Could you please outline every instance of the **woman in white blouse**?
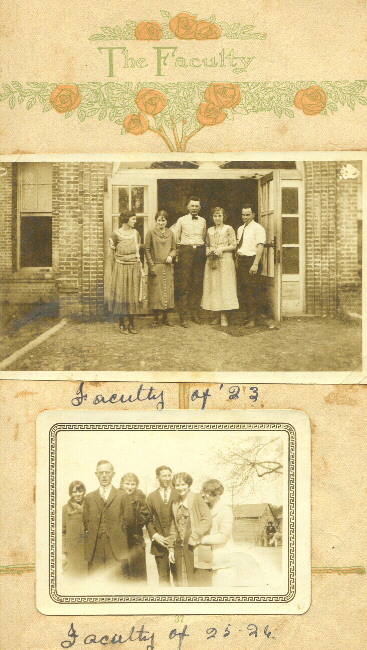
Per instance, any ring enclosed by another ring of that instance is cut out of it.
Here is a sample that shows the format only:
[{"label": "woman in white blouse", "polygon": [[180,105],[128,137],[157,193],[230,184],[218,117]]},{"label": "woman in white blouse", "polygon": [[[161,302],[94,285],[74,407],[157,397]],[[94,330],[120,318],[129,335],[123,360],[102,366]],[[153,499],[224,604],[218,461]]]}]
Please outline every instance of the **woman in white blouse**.
[{"label": "woman in white blouse", "polygon": [[211,545],[213,561],[212,570],[212,585],[220,587],[232,586],[234,583],[234,573],[233,554],[234,550],[232,534],[233,524],[233,515],[231,506],[226,504],[221,501],[221,496],[224,492],[224,488],[221,482],[215,479],[210,479],[203,484],[201,492],[202,497],[209,507],[212,517],[212,525],[210,531],[201,538],[200,543],[206,545]]}]

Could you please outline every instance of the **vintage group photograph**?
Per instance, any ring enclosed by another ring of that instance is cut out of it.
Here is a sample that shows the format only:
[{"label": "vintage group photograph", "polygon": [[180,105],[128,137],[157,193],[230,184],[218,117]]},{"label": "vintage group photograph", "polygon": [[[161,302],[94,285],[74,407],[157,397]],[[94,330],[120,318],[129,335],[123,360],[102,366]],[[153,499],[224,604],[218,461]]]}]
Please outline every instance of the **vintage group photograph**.
[{"label": "vintage group photograph", "polygon": [[3,244],[1,259],[2,297],[2,335],[0,343],[0,370],[61,371],[286,372],[361,371],[362,273],[362,161],[303,159],[241,160],[226,160],[136,160],[81,162],[75,160],[2,162],[0,178]]}]

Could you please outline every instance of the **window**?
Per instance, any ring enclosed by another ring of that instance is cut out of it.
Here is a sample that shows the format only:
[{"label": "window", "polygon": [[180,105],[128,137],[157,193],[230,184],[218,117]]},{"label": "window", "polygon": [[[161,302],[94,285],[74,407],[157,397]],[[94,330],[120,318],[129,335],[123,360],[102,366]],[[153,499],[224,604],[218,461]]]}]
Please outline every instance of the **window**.
[{"label": "window", "polygon": [[299,213],[299,189],[297,181],[283,181],[282,194],[282,271],[283,275],[294,276],[298,276],[300,272],[300,259],[299,255],[300,251]]},{"label": "window", "polygon": [[113,189],[112,208],[113,224],[113,229],[119,227],[119,216],[121,212],[128,210],[133,210],[137,216],[136,225],[136,229],[139,233],[143,243],[146,232],[148,220],[148,186],[128,185],[125,186],[115,186]]},{"label": "window", "polygon": [[34,267],[52,267],[52,163],[23,163],[19,165],[18,188],[18,218],[17,231],[18,235],[17,258],[17,268]]}]

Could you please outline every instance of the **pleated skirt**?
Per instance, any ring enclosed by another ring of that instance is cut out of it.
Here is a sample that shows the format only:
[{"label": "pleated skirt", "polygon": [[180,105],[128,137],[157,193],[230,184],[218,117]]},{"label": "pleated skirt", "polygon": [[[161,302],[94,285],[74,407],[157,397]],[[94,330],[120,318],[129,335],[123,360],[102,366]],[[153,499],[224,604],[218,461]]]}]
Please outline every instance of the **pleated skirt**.
[{"label": "pleated skirt", "polygon": [[139,299],[141,276],[141,267],[140,262],[128,263],[119,263],[115,262],[112,272],[109,293],[108,308],[112,313],[122,315],[139,313],[140,306]]}]

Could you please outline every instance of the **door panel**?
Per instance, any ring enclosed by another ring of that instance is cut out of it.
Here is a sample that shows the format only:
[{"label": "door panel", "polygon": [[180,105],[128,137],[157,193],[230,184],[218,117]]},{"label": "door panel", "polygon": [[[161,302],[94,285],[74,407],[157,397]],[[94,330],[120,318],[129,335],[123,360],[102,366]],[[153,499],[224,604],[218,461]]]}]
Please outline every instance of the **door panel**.
[{"label": "door panel", "polygon": [[281,181],[280,170],[274,170],[274,171],[262,177],[259,182],[259,223],[265,228],[267,237],[262,260],[263,266],[262,272],[266,305],[272,318],[277,321],[280,321],[282,317],[281,306],[281,299],[282,285],[281,281],[282,243],[281,216]]}]

